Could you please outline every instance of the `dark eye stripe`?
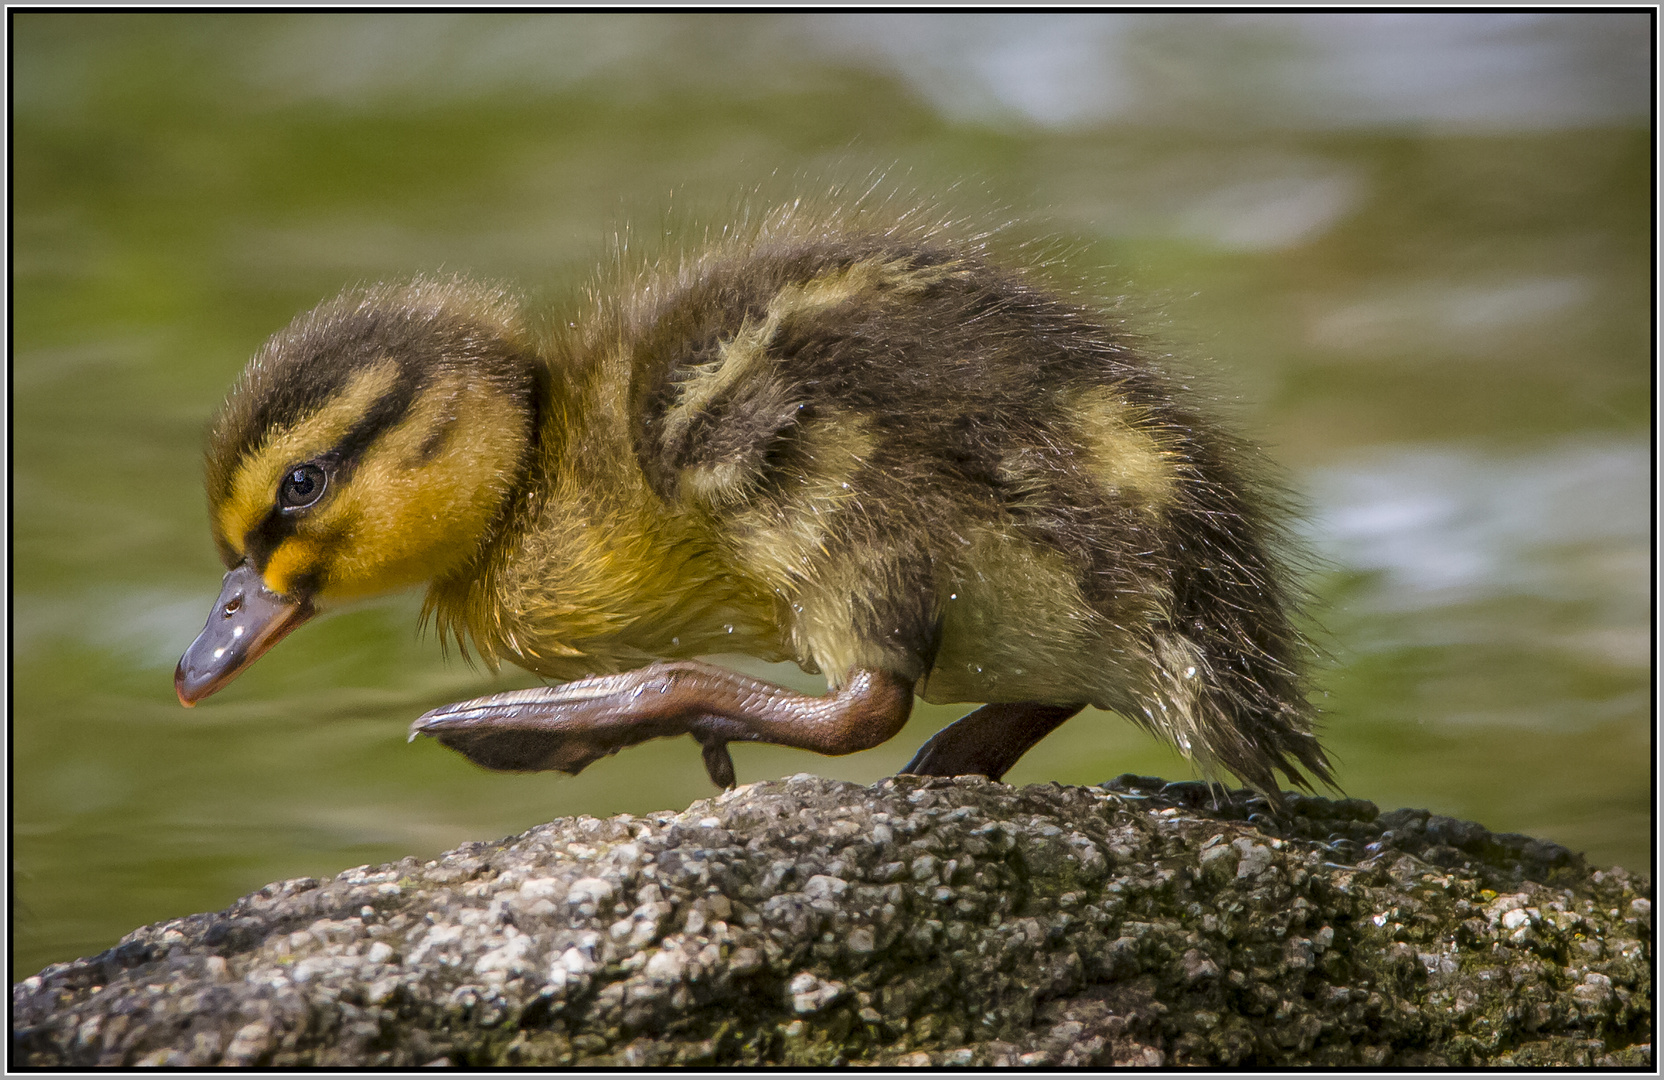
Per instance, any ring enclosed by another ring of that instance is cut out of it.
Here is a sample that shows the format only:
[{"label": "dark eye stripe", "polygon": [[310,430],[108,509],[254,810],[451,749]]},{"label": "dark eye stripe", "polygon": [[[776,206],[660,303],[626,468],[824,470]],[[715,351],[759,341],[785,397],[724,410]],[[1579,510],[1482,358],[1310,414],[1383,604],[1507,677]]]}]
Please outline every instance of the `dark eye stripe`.
[{"label": "dark eye stripe", "polygon": [[263,571],[271,555],[284,540],[293,535],[299,520],[297,516],[283,513],[281,508],[274,505],[260,522],[246,533],[244,540],[244,552],[246,560],[257,570]]},{"label": "dark eye stripe", "polygon": [[403,420],[410,411],[419,388],[417,380],[407,371],[401,371],[399,380],[394,387],[374,402],[325,457],[338,463],[338,470],[350,470],[368,447],[385,432]]}]

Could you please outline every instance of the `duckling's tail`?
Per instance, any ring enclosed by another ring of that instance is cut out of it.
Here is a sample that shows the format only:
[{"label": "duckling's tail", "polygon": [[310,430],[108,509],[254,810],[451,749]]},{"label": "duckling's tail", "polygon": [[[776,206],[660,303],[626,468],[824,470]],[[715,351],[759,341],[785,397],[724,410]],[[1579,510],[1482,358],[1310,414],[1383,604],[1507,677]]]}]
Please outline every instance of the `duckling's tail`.
[{"label": "duckling's tail", "polygon": [[1137,720],[1177,747],[1212,780],[1220,769],[1227,770],[1278,805],[1281,793],[1274,772],[1281,772],[1296,786],[1312,791],[1314,780],[1338,791],[1327,756],[1313,733],[1313,710],[1304,700],[1302,683],[1296,675],[1262,655],[1258,658],[1276,677],[1274,687],[1257,677],[1242,655],[1214,664],[1192,640],[1173,633],[1154,635],[1152,662],[1156,687],[1139,705]]}]

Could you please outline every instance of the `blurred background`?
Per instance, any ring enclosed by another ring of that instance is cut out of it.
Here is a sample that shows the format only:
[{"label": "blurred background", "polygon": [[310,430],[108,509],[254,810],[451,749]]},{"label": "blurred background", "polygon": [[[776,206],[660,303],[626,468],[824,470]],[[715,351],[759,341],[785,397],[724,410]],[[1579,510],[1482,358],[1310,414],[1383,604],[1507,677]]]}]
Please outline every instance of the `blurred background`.
[{"label": "blurred background", "polygon": [[[406,723],[430,706],[533,681],[472,670],[415,632],[419,596],[400,596],[310,624],[199,709],[179,708],[170,674],[220,586],[200,488],[202,431],[240,367],[269,332],[345,285],[441,268],[509,278],[567,304],[623,224],[650,238],[672,221],[720,222],[747,189],[817,192],[882,171],[885,186],[1065,247],[1070,268],[1218,388],[1219,405],[1278,460],[1310,508],[1299,529],[1316,553],[1314,626],[1329,655],[1315,681],[1345,792],[1554,839],[1605,865],[1652,866],[1651,589],[1652,20],[1643,13],[1012,15],[139,14],[59,12],[12,15],[12,977],[107,947],[139,923],[221,907],[262,883],[498,837],[562,815],[652,812],[712,794],[692,742],[662,740],[600,762],[579,777],[490,775],[430,742],[405,745]],[[1007,779],[1097,783],[1129,770],[1186,779],[1190,767],[1114,716],[1085,714],[1042,744]],[[806,771],[867,782],[889,774],[958,710],[921,707],[901,738],[847,759],[736,745],[741,782]]]}]

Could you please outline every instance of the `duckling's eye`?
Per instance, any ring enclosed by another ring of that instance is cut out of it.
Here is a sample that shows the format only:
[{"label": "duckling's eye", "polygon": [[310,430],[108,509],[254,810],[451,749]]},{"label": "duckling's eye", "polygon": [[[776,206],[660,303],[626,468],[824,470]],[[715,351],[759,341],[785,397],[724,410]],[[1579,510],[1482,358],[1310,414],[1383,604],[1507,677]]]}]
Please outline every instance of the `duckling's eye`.
[{"label": "duckling's eye", "polygon": [[317,502],[323,494],[326,486],[326,474],[319,466],[311,464],[305,464],[296,467],[283,479],[278,496],[279,505],[284,509],[297,509],[309,506]]}]

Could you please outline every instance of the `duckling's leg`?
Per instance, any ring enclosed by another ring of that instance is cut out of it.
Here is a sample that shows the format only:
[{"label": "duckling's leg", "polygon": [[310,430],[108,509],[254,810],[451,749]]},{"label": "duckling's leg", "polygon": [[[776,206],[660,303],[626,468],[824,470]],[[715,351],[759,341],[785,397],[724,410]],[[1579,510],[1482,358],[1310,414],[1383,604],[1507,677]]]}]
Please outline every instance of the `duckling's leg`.
[{"label": "duckling's leg", "polygon": [[555,686],[497,694],[429,711],[413,723],[409,736],[430,735],[486,768],[510,771],[561,770],[575,775],[593,761],[650,738],[690,734],[702,745],[707,772],[718,786],[732,787],[736,778],[726,744],[732,741],[757,741],[839,755],[871,748],[891,738],[905,723],[912,707],[913,681],[884,671],[856,670],[836,693],[821,697],[806,695],[699,661],[660,662],[623,674],[587,678]]},{"label": "duckling's leg", "polygon": [[998,703],[983,706],[940,731],[924,744],[909,763],[899,771],[904,774],[936,776],[981,775],[996,781],[1031,748],[1054,729],[1083,709],[1084,705],[1048,705],[1033,703]]}]

